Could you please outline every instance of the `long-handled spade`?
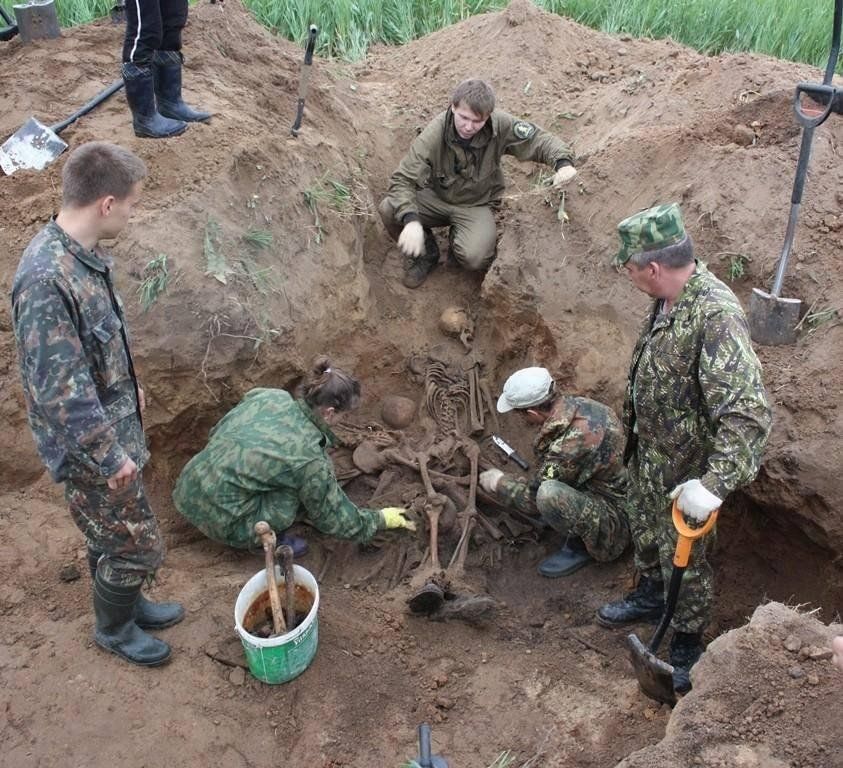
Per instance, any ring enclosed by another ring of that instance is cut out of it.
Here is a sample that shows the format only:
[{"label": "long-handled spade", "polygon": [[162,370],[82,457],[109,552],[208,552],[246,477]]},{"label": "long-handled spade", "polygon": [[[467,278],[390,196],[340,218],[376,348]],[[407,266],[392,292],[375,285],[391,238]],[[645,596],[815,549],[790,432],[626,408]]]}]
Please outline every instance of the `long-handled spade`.
[{"label": "long-handled spade", "polygon": [[276,550],[276,555],[280,560],[285,582],[285,597],[287,630],[292,631],[296,626],[295,591],[294,555],[293,548],[285,544],[280,546]]},{"label": "long-handled spade", "polygon": [[672,705],[677,701],[673,683],[673,666],[659,659],[656,654],[675,611],[683,576],[689,561],[693,543],[711,530],[715,524],[719,510],[715,510],[701,528],[692,528],[687,525],[680,510],[674,500],[672,511],[673,523],[678,533],[677,543],[673,561],[674,566],[669,585],[664,613],[648,647],[634,633],[627,636],[631,661],[642,692],[654,700]]},{"label": "long-handled spade", "polygon": [[276,536],[267,522],[259,520],[254,527],[254,532],[260,539],[264,549],[267,587],[269,593],[273,624],[274,636],[286,633],[286,625],[282,611],[277,582],[275,576],[275,548]]}]

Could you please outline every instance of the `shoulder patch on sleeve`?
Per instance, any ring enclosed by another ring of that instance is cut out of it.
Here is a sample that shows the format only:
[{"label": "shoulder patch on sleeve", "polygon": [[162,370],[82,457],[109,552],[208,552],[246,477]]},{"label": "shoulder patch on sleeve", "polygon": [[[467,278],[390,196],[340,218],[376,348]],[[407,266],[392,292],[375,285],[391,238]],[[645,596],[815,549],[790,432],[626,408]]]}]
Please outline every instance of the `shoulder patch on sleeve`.
[{"label": "shoulder patch on sleeve", "polygon": [[518,120],[513,124],[513,131],[519,139],[528,139],[533,136],[537,129],[536,126],[529,122]]}]

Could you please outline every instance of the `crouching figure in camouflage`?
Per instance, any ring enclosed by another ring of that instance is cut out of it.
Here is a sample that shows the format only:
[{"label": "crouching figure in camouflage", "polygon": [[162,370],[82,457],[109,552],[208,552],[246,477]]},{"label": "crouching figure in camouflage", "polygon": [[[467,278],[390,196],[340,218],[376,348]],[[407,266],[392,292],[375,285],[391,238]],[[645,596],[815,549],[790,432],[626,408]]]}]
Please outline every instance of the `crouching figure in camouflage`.
[{"label": "crouching figure in camouflage", "polygon": [[540,514],[544,522],[562,535],[564,543],[560,550],[540,563],[538,570],[541,575],[552,578],[569,575],[594,560],[608,562],[620,556],[629,543],[629,530],[624,508],[626,492],[626,472],[622,464],[623,432],[618,418],[607,406],[590,399],[554,393],[554,380],[545,368],[533,367],[520,370],[508,378],[497,404],[497,410],[502,413],[516,409],[530,424],[541,425],[533,446],[540,459],[539,469],[529,483],[508,477],[500,469],[489,469],[480,474],[481,487],[501,501],[528,514]]},{"label": "crouching figure in camouflage", "polygon": [[328,535],[363,542],[369,541],[379,530],[400,528],[416,530],[403,507],[389,507],[378,510],[359,508],[350,501],[337,482],[331,461],[325,450],[336,442],[329,426],[341,413],[357,407],[361,391],[359,381],[321,357],[301,388],[301,398],[295,399],[284,389],[255,388],[212,429],[207,446],[183,468],[172,495],[179,512],[211,539],[244,550],[255,546],[253,529],[256,522],[264,519],[276,532],[284,530],[300,519]]},{"label": "crouching figure in camouflage", "polygon": [[155,573],[163,559],[163,545],[157,522],[145,495],[141,472],[148,457],[141,415],[146,403],[133,364],[122,302],[114,289],[111,259],[97,243],[117,236],[125,226],[140,194],[146,171],[144,162],[127,150],[111,144],[96,142],[81,145],[68,157],[63,170],[62,206],[59,214],[36,235],[23,254],[12,287],[12,315],[29,421],[40,455],[55,481],[63,483],[73,521],[86,537],[92,579],[96,644],[137,665],[156,666],[170,658],[170,646],[142,630],[170,627],[185,616],[179,603],[152,603],[141,592],[144,581]]},{"label": "crouching figure in camouflage", "polygon": [[452,93],[450,106],[431,121],[414,141],[390,179],[387,195],[379,205],[379,213],[389,234],[397,243],[404,256],[404,285],[409,288],[419,287],[439,262],[439,251],[432,228],[448,227],[451,256],[466,270],[485,270],[494,258],[497,238],[494,210],[500,206],[506,184],[500,162],[504,154],[521,160],[540,162],[554,168],[553,184],[557,186],[567,183],[577,175],[571,150],[560,140],[532,123],[495,109],[495,96],[492,87],[484,80],[470,79],[460,83]]},{"label": "crouching figure in camouflage", "polygon": [[[771,414],[761,377],[761,366],[751,346],[746,317],[734,293],[695,258],[692,243],[685,230],[678,204],[666,204],[637,213],[618,224],[621,246],[615,261],[635,286],[655,300],[632,356],[624,408],[624,421],[627,441],[624,456],[629,475],[629,520],[640,580],[635,591],[598,609],[598,622],[612,627],[660,616],[664,609],[665,587],[670,578],[677,537],[671,518],[672,498],[692,524],[703,524],[731,491],[755,479],[770,429]],[[713,593],[713,574],[705,553],[710,535],[696,544],[683,580],[672,625],[674,632],[670,647],[670,662],[674,667],[674,688],[681,693],[691,689],[689,673],[703,651],[702,633],[710,618]]]}]

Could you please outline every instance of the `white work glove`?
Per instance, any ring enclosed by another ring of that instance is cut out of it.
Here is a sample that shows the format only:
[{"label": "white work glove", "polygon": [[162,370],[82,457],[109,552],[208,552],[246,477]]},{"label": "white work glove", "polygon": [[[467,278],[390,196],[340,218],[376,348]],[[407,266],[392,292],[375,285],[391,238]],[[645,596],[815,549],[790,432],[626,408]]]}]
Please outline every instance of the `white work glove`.
[{"label": "white work glove", "polygon": [[699,479],[692,479],[677,486],[670,492],[670,498],[676,501],[680,510],[685,516],[703,524],[710,517],[711,513],[721,506],[722,500],[710,492],[704,487]]},{"label": "white work glove", "polygon": [[499,469],[494,468],[483,471],[479,476],[479,482],[482,488],[488,493],[495,494],[499,481],[505,474]]},{"label": "white work glove", "polygon": [[552,185],[555,187],[561,186],[567,183],[576,177],[578,173],[576,169],[572,166],[561,166],[555,173],[552,180]]},{"label": "white work glove", "polygon": [[423,228],[421,222],[416,220],[408,223],[404,226],[398,239],[398,245],[401,251],[406,255],[414,257],[421,256],[424,251],[425,243],[425,237]]},{"label": "white work glove", "polygon": [[386,530],[401,529],[406,529],[412,531],[416,531],[416,523],[407,517],[408,511],[402,507],[385,507],[380,510]]}]

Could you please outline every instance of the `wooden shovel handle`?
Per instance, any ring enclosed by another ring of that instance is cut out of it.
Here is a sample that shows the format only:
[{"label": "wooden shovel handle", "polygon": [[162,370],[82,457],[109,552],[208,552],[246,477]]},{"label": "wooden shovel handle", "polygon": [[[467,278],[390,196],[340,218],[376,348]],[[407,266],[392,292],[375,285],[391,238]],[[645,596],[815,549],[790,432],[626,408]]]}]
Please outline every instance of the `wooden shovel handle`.
[{"label": "wooden shovel handle", "polygon": [[273,622],[274,631],[276,635],[284,634],[287,630],[283,615],[278,587],[275,577],[275,548],[276,536],[266,521],[260,521],[255,524],[254,529],[256,536],[260,538],[265,554],[265,561],[267,588],[269,593]]}]

